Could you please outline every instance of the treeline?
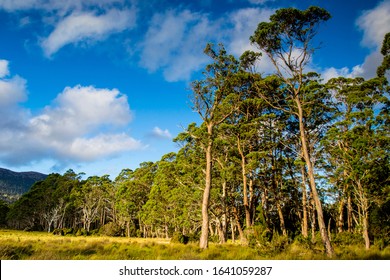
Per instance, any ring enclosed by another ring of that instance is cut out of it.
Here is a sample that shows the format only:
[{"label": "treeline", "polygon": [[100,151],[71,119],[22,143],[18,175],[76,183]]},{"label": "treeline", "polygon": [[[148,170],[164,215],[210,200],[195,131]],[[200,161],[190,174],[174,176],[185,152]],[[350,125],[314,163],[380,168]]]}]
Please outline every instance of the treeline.
[{"label": "treeline", "polygon": [[[212,61],[204,70],[203,78],[192,83],[192,106],[204,121],[200,124],[191,124],[173,140],[182,148],[176,153],[170,153],[162,157],[160,161],[143,163],[135,170],[126,169],[113,181],[106,176],[84,179],[70,170],[63,175],[51,174],[45,180],[35,184],[30,191],[9,208],[7,224],[13,228],[45,230],[71,229],[88,233],[95,232],[126,236],[155,237],[170,237],[178,235],[199,240],[201,248],[207,248],[210,238],[222,244],[229,239],[260,245],[276,235],[292,238],[314,239],[319,234],[328,255],[333,257],[332,236],[346,232],[360,234],[367,249],[373,241],[389,242],[390,231],[389,142],[389,87],[385,72],[390,68],[390,33],[385,36],[382,49],[383,62],[378,69],[378,76],[372,79],[339,77],[324,83],[320,74],[304,71],[315,50],[313,39],[320,24],[330,18],[329,12],[316,6],[303,11],[291,8],[278,10],[267,23],[261,22],[250,40],[261,52],[246,52],[239,58],[229,55],[222,45],[207,45],[205,51]],[[263,75],[258,63],[266,55],[275,66],[275,74]]]}]

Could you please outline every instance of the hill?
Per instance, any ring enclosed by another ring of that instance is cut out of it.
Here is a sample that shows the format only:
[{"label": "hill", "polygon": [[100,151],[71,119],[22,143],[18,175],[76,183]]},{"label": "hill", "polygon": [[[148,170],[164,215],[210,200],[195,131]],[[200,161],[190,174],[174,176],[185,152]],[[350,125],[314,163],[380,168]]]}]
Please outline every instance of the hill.
[{"label": "hill", "polygon": [[45,179],[47,175],[37,172],[30,171],[28,172],[15,172],[4,168],[0,168],[0,199],[9,202],[13,202],[17,200],[21,195],[28,191],[35,182]]}]

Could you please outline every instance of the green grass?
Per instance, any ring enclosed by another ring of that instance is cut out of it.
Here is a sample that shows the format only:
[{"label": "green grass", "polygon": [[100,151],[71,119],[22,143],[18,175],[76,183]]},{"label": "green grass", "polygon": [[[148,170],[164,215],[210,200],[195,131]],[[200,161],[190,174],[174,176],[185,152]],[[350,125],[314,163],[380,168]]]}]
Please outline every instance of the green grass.
[{"label": "green grass", "polygon": [[[197,244],[191,243],[186,245],[170,243],[168,239],[148,239],[136,238],[80,236],[57,236],[52,234],[39,232],[28,232],[9,230],[0,230],[0,259],[29,260],[254,260],[258,259],[289,260],[327,259],[320,242],[309,247],[299,242],[294,242],[281,249],[276,249],[269,246],[262,248],[252,248],[230,243],[222,245],[211,243],[207,250],[200,250]],[[338,243],[335,248],[337,259],[390,259],[390,247],[380,250],[374,246],[369,250],[365,250],[363,246],[353,245],[342,246]]]}]

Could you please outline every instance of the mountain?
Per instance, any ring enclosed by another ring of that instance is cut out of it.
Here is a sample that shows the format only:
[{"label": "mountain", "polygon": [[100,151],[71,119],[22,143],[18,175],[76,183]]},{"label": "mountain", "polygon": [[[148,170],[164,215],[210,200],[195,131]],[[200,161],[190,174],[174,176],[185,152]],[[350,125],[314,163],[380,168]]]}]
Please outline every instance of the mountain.
[{"label": "mountain", "polygon": [[9,202],[13,202],[17,200],[21,195],[28,191],[35,182],[43,180],[48,176],[41,173],[29,171],[30,172],[15,172],[4,168],[0,168],[0,199]]}]

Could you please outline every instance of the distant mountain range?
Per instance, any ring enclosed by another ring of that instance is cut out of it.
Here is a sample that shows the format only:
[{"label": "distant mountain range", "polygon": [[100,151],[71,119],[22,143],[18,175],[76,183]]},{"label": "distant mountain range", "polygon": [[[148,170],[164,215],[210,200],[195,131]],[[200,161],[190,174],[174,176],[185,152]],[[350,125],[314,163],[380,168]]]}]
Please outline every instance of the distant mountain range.
[{"label": "distant mountain range", "polygon": [[13,202],[17,200],[20,196],[28,191],[35,182],[43,180],[48,176],[41,173],[29,171],[30,172],[15,172],[4,168],[0,168],[0,199],[9,202]]}]

